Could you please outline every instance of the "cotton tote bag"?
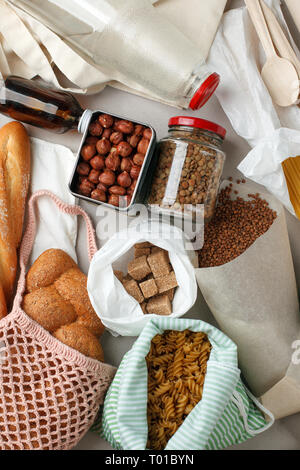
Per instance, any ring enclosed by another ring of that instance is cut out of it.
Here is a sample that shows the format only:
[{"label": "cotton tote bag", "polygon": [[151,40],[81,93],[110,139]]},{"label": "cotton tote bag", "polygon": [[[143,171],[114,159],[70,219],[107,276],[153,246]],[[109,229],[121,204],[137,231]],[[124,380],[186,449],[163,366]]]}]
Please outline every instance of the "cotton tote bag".
[{"label": "cotton tote bag", "polygon": [[[158,334],[162,334],[166,330],[184,331],[188,329],[194,332],[203,332],[207,334],[212,346],[210,358],[207,364],[207,372],[205,380],[202,399],[187,417],[181,426],[167,444],[165,450],[216,450],[225,448],[245,441],[269,428],[274,422],[273,416],[265,409],[261,405],[245,387],[240,378],[240,371],[237,365],[237,347],[232,341],[216,328],[204,322],[185,319],[175,319],[162,317],[150,319],[130,351],[125,356],[105,399],[102,422],[98,422],[93,429],[101,434],[115,449],[132,450],[146,450],[148,430],[147,421],[147,368],[145,359],[150,349],[152,338]],[[268,424],[261,411],[270,418]]]}]

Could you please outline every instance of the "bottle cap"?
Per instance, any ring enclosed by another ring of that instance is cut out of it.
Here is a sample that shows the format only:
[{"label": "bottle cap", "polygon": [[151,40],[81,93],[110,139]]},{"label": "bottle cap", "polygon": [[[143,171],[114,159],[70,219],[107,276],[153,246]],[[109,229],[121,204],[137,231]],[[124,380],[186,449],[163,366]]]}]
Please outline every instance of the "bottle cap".
[{"label": "bottle cap", "polygon": [[80,119],[78,126],[78,132],[82,134],[84,134],[88,127],[89,127],[93,113],[94,112],[88,109],[86,110],[85,110]]},{"label": "bottle cap", "polygon": [[195,93],[190,102],[189,107],[193,110],[197,110],[201,108],[210,98],[213,94],[218,86],[220,82],[220,75],[216,73],[214,73],[210,75],[198,89]]},{"label": "bottle cap", "polygon": [[182,126],[198,128],[204,130],[212,132],[218,135],[224,139],[227,133],[226,129],[216,123],[202,119],[193,117],[183,116],[172,117],[169,121],[169,126]]}]

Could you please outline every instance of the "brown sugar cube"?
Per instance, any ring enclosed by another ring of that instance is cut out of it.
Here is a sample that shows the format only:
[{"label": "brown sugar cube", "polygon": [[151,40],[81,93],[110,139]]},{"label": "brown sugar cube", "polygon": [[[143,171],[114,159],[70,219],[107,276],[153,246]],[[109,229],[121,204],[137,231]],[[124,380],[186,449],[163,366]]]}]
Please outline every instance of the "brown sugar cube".
[{"label": "brown sugar cube", "polygon": [[163,276],[168,275],[171,269],[170,266],[168,252],[161,250],[161,251],[151,254],[147,259],[148,262],[152,272],[154,276],[154,278],[159,278]]},{"label": "brown sugar cube", "polygon": [[158,294],[158,288],[154,279],[149,279],[139,285],[145,298],[147,299],[153,297]]},{"label": "brown sugar cube", "polygon": [[152,254],[162,251],[161,248],[157,247],[158,246],[153,246],[151,249],[151,254]]},{"label": "brown sugar cube", "polygon": [[151,253],[151,249],[149,248],[139,248],[135,246],[134,259],[144,256],[149,256]]},{"label": "brown sugar cube", "polygon": [[[169,256],[168,253],[166,250],[164,250],[161,248],[157,246],[152,246],[151,250],[151,254],[152,254],[156,253],[161,252],[168,254],[166,255]],[[168,256],[168,259],[169,261],[169,257]]]},{"label": "brown sugar cube", "polygon": [[138,243],[134,245],[135,248],[140,249],[151,248],[154,246],[149,242],[140,242],[142,243]]},{"label": "brown sugar cube", "polygon": [[164,293],[178,286],[177,280],[174,271],[172,271],[172,272],[165,276],[159,277],[161,278],[156,278],[156,282],[158,289],[159,293]]},{"label": "brown sugar cube", "polygon": [[119,271],[120,270],[115,270],[114,273],[115,277],[121,282],[123,281],[124,277],[124,276],[123,272]]},{"label": "brown sugar cube", "polygon": [[160,295],[150,299],[147,304],[147,312],[150,314],[155,314],[165,316],[170,315],[172,312],[172,308],[170,300],[168,296],[166,295]]},{"label": "brown sugar cube", "polygon": [[144,302],[140,304],[140,306],[144,314],[147,314],[148,313],[147,310],[146,306],[147,308],[147,304],[148,303]]},{"label": "brown sugar cube", "polygon": [[147,256],[143,256],[135,259],[129,263],[128,268],[128,274],[134,279],[138,281],[142,280],[148,275],[152,272],[147,261]]},{"label": "brown sugar cube", "polygon": [[175,293],[175,288],[170,289],[169,291],[165,292],[166,296],[167,294],[171,302],[173,301]]},{"label": "brown sugar cube", "polygon": [[128,293],[130,295],[139,303],[143,303],[145,299],[144,298],[142,293],[137,282],[136,281],[132,279],[133,280],[125,280],[123,283],[123,285],[125,289]]}]

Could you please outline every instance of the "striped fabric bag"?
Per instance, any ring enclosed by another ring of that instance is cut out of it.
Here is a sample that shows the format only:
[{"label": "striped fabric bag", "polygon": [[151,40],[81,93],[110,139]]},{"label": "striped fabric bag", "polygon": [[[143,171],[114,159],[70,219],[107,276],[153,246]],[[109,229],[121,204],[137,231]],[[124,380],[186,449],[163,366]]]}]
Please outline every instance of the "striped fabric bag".
[{"label": "striped fabric bag", "polygon": [[[270,412],[264,408],[246,388],[240,378],[240,371],[237,364],[237,347],[232,341],[216,328],[204,322],[195,320],[160,317],[151,319],[147,324],[132,348],[124,357],[113,382],[107,394],[104,405],[102,420],[96,423],[93,430],[101,434],[115,449],[130,450],[146,450],[148,432],[147,417],[147,367],[145,359],[150,349],[152,338],[158,334],[162,334],[166,330],[202,332],[207,334],[212,346],[212,350],[208,361],[202,399],[186,418],[181,426],[169,441],[165,450],[218,450],[243,442],[254,436],[268,429],[273,424],[274,419]],[[262,412],[270,418],[267,424]]]}]

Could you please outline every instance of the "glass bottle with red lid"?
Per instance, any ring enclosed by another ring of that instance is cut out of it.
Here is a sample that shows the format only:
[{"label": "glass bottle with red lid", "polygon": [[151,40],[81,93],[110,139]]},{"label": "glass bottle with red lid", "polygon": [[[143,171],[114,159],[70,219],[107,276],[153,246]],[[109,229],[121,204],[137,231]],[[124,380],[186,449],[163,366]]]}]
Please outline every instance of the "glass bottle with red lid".
[{"label": "glass bottle with red lid", "polygon": [[217,71],[210,70],[197,46],[179,29],[171,22],[148,0],[83,0],[79,1],[69,0],[10,0],[16,7],[21,9],[49,28],[80,54],[87,62],[100,67],[109,81],[116,81],[158,98],[177,107],[195,110],[203,106],[214,92],[220,81]]},{"label": "glass bottle with red lid", "polygon": [[148,202],[148,206],[153,212],[177,216],[183,215],[194,218],[203,214],[206,222],[212,218],[215,208],[221,178],[226,157],[221,148],[226,135],[226,130],[218,124],[202,119],[184,116],[177,116],[169,120],[169,135],[161,140],[158,147],[158,160]]}]

